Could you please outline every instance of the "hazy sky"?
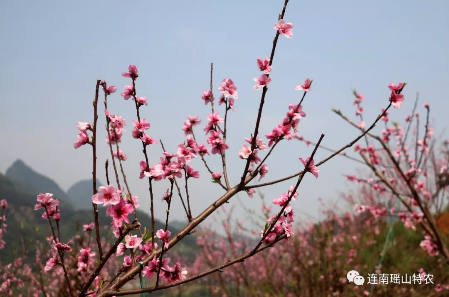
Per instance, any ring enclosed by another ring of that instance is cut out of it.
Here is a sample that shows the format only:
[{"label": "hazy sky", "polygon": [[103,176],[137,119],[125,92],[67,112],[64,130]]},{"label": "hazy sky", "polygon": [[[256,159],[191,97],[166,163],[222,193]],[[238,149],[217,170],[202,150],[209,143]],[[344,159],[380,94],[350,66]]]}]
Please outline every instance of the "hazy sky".
[{"label": "hazy sky", "polygon": [[[106,80],[108,84],[117,86],[118,91],[110,97],[109,109],[112,114],[118,114],[128,120],[121,147],[128,156],[125,167],[133,195],[138,195],[143,210],[149,211],[149,197],[146,180],[139,180],[139,161],[143,160],[140,143],[131,137],[132,121],[136,119],[134,104],[119,95],[130,80],[120,76],[131,63],[137,65],[140,75],[136,85],[139,96],[147,96],[149,105],[141,108],[141,115],[151,123],[150,136],[158,140],[162,139],[168,151],[174,154],[177,145],[184,140],[182,126],[188,115],[198,115],[204,121],[196,131],[200,143],[205,143],[203,128],[210,109],[201,99],[202,90],[209,89],[209,63],[214,62],[214,93],[219,97],[217,88],[224,78],[232,78],[241,94],[235,105],[237,112],[230,112],[228,164],[232,185],[238,181],[245,163],[237,157],[238,150],[253,130],[262,91],[253,91],[253,78],[260,76],[255,59],[269,57],[275,31],[273,27],[284,1],[135,1],[131,2],[107,1],[0,1],[0,87],[2,91],[0,102],[0,171],[4,172],[18,157],[36,170],[54,179],[66,190],[76,181],[91,177],[91,148],[86,146],[75,151],[73,144],[77,136],[77,121],[93,121],[92,105],[96,79]],[[290,103],[298,103],[302,93],[293,89],[308,77],[314,80],[312,89],[303,104],[307,117],[300,122],[300,134],[314,142],[325,132],[323,145],[338,149],[357,136],[357,132],[330,111],[333,106],[355,120],[352,91],[354,87],[365,96],[364,106],[367,123],[371,123],[388,103],[388,83],[407,82],[403,107],[399,110],[391,110],[390,118],[402,123],[413,107],[416,91],[420,92],[420,109],[425,101],[430,103],[437,135],[447,126],[449,63],[449,1],[304,1],[290,0],[284,19],[294,25],[292,40],[281,36],[277,48],[260,131],[263,136],[283,119]],[[318,197],[334,202],[347,185],[341,174],[353,174],[357,165],[343,158],[336,158],[321,167],[319,180],[308,174],[299,189],[300,197],[294,204],[295,208],[313,216],[318,216]],[[298,158],[309,156],[313,148],[296,141],[283,141],[267,163],[270,170],[264,181],[268,181],[303,170]],[[222,188],[210,182],[210,177],[199,158],[191,164],[203,177],[190,183],[193,214],[197,215],[223,193]],[[106,158],[110,158],[105,141],[103,106],[100,101],[99,177],[105,183],[103,165]],[[168,180],[156,183],[156,214],[159,219],[165,218],[164,206],[160,201],[162,193],[169,185]],[[288,190],[292,180],[263,190],[270,201]],[[152,167],[163,153],[159,144],[149,148]],[[250,200],[244,192],[240,197],[248,208],[259,210],[260,204],[257,198]],[[173,201],[173,219],[184,219],[178,196]],[[215,172],[221,172],[217,156],[207,157]],[[329,153],[321,150],[315,160],[324,159]],[[238,219],[245,219],[245,212],[237,210]]]}]

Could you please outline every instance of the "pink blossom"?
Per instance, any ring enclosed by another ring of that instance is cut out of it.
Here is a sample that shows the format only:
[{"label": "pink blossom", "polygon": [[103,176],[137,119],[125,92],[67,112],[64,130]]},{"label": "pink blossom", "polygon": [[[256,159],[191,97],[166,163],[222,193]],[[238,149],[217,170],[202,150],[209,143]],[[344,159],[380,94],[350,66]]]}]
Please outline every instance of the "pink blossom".
[{"label": "pink blossom", "polygon": [[306,92],[310,91],[310,89],[312,81],[308,78],[307,78],[304,83],[303,85],[299,85],[295,87],[295,90],[304,90],[302,91]]},{"label": "pink blossom", "polygon": [[222,83],[218,89],[223,96],[227,98],[230,97],[234,97],[232,98],[238,99],[238,92],[236,87],[231,79],[224,79],[222,82]]},{"label": "pink blossom", "polygon": [[362,121],[357,125],[360,129],[364,129],[366,124],[364,123],[366,122]]},{"label": "pink blossom", "polygon": [[4,199],[3,198],[0,202],[0,207],[4,209],[6,209],[8,205],[7,201]]},{"label": "pink blossom", "polygon": [[121,96],[124,97],[125,100],[127,100],[132,97],[134,90],[134,85],[132,82],[130,85],[126,85],[125,87],[125,91],[121,93]]},{"label": "pink blossom", "polygon": [[116,253],[116,257],[118,257],[124,254],[126,250],[126,247],[124,243],[120,243],[117,247]]},{"label": "pink blossom", "polygon": [[120,201],[120,196],[123,190],[121,191],[117,191],[113,185],[110,185],[106,187],[103,186],[99,187],[98,192],[97,194],[93,195],[92,200],[93,203],[98,204],[103,204],[103,206],[112,205],[117,205]]},{"label": "pink blossom", "polygon": [[401,91],[404,86],[404,83],[399,83],[398,86],[397,86],[392,83],[391,82],[388,88],[393,92],[397,93],[397,92]]},{"label": "pink blossom", "polygon": [[138,238],[137,235],[129,236],[131,235],[126,235],[125,237],[126,245],[125,243],[126,248],[133,249],[139,246],[140,246],[141,242],[142,242],[142,238]]},{"label": "pink blossom", "polygon": [[263,59],[265,60],[257,59],[258,66],[260,71],[262,71],[266,74],[269,74],[272,70],[272,66],[269,66],[270,60],[269,58],[268,58]]},{"label": "pink blossom", "polygon": [[74,143],[74,148],[76,149],[88,143],[89,143],[89,138],[87,133],[85,132],[80,132],[78,135],[77,139]]},{"label": "pink blossom", "polygon": [[285,23],[285,22],[282,18],[278,23],[273,26],[274,29],[277,30],[280,35],[284,35],[288,38],[292,38],[293,37],[293,33],[290,31],[293,29],[293,25],[290,23]]},{"label": "pink blossom", "polygon": [[202,98],[204,101],[205,105],[207,105],[209,103],[213,102],[213,95],[211,91],[210,90],[208,91],[204,90],[206,91],[203,91]]},{"label": "pink blossom", "polygon": [[83,225],[83,230],[89,232],[87,231],[92,231],[95,226],[94,222],[89,223],[91,224]]},{"label": "pink blossom", "polygon": [[128,216],[134,211],[134,209],[131,203],[127,203],[124,199],[120,199],[119,203],[115,205],[109,207],[106,211],[107,216],[108,216],[112,217],[113,221],[116,225],[116,226],[121,227],[123,222],[124,221],[129,224],[129,220]]},{"label": "pink blossom", "polygon": [[109,134],[106,138],[106,142],[109,144],[114,144],[119,143],[121,142],[122,132],[122,131],[111,129],[109,130]]},{"label": "pink blossom", "polygon": [[255,80],[257,82],[255,86],[254,85],[254,90],[258,90],[264,87],[268,86],[268,84],[273,80],[266,75],[267,74],[263,74],[258,78],[254,78],[254,82]]},{"label": "pink blossom", "polygon": [[37,201],[40,203],[35,205],[34,210],[38,210],[42,208],[44,208],[48,210],[55,209],[56,209],[57,206],[59,206],[59,201],[53,199],[53,194],[49,193],[42,194],[42,193],[38,195],[37,196]]},{"label": "pink blossom", "polygon": [[111,95],[109,94],[115,93],[117,88],[114,86],[110,86],[108,87],[106,82],[105,81],[102,85],[104,91],[106,95]]},{"label": "pink blossom", "polygon": [[150,145],[159,143],[144,133],[142,137],[140,137],[140,138],[145,145]]},{"label": "pink blossom", "polygon": [[[318,175],[319,171],[318,167],[314,166],[314,160],[312,159],[309,164],[308,168],[305,169],[310,172],[317,178],[318,178]],[[305,161],[301,158],[298,159],[304,164],[302,165],[306,166],[310,159],[310,157],[308,157]]]},{"label": "pink blossom", "polygon": [[[148,106],[146,105],[148,105],[147,101],[147,97],[136,97],[136,100],[139,105],[139,106],[144,105]],[[134,98],[133,99],[134,101]]]},{"label": "pink blossom", "polygon": [[198,147],[198,152],[201,156],[205,156],[203,155],[207,154],[209,155],[209,153],[207,149],[204,144],[200,144]]},{"label": "pink blossom", "polygon": [[212,173],[212,178],[215,180],[220,180],[221,176],[222,178],[223,173]]},{"label": "pink blossom", "polygon": [[162,229],[161,229],[156,232],[157,237],[160,239],[165,243],[164,246],[167,249],[169,246],[169,237],[171,234],[171,232],[169,231],[165,231]]},{"label": "pink blossom", "polygon": [[[264,143],[262,139],[259,139],[257,136],[256,141],[256,148],[257,148],[262,151],[264,151],[268,149],[268,148],[265,143]],[[246,138],[244,139],[247,143],[252,144],[253,138],[253,137],[249,138]]]},{"label": "pink blossom", "polygon": [[299,120],[304,117],[306,117],[306,114],[302,111],[303,107],[300,105],[289,104],[289,110],[287,113],[287,118],[290,119],[290,123],[293,120]]},{"label": "pink blossom", "polygon": [[77,129],[81,131],[82,132],[86,132],[86,130],[90,130],[91,129],[91,125],[87,122],[78,122]]},{"label": "pink blossom", "polygon": [[362,102],[364,98],[364,96],[354,90],[354,95],[355,97],[353,105],[356,105]]},{"label": "pink blossom", "polygon": [[114,151],[113,154],[114,157],[120,160],[125,161],[127,160],[127,156],[125,153],[124,155],[122,150],[117,150],[119,151]]},{"label": "pink blossom", "polygon": [[397,92],[392,92],[389,100],[390,100],[391,104],[392,102],[393,107],[397,109],[400,108],[401,105],[404,100],[404,95],[400,94],[395,93]]},{"label": "pink blossom", "polygon": [[137,79],[138,75],[138,70],[136,66],[134,65],[130,65],[128,68],[128,72],[125,72],[121,75],[124,77],[128,78],[132,78],[133,80]]},{"label": "pink blossom", "polygon": [[45,265],[44,270],[48,272],[49,271],[55,266],[59,263],[58,256],[57,258],[57,253],[53,252],[53,257],[51,257],[46,263],[46,267]]},{"label": "pink blossom", "polygon": [[238,154],[238,155],[240,158],[241,159],[246,159],[250,156],[252,152],[250,148],[245,144],[246,145],[243,145]]},{"label": "pink blossom", "polygon": [[193,177],[194,178],[199,178],[199,171],[194,171],[194,170],[191,166],[187,165],[186,168],[187,178]]},{"label": "pink blossom", "polygon": [[268,168],[267,164],[263,164],[260,169],[259,171],[260,175],[259,182],[264,176],[265,178],[266,173],[268,173]]},{"label": "pink blossom", "polygon": [[140,168],[141,170],[139,178],[142,179],[143,179],[145,175],[144,174],[147,169],[147,163],[144,161],[140,161]]},{"label": "pink blossom", "polygon": [[251,188],[252,189],[249,189],[246,191],[249,197],[249,198],[253,198],[253,196],[255,193],[256,192],[255,189]]},{"label": "pink blossom", "polygon": [[149,129],[150,127],[150,123],[146,123],[146,119],[144,118],[139,122],[134,120],[132,123],[135,128],[136,129],[143,133],[144,131]]},{"label": "pink blossom", "polygon": [[125,256],[124,258],[123,267],[125,270],[125,271],[130,267],[132,266],[132,258],[129,256]]}]

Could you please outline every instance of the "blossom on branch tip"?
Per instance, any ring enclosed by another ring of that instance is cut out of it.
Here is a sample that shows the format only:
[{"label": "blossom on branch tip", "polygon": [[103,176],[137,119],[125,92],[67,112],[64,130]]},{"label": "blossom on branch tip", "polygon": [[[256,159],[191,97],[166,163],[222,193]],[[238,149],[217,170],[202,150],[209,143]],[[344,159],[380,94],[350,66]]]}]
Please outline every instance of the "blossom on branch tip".
[{"label": "blossom on branch tip", "polygon": [[111,95],[109,94],[115,93],[117,88],[114,86],[110,86],[108,87],[106,82],[105,81],[102,85],[104,91],[106,95]]},{"label": "blossom on branch tip", "polygon": [[125,72],[121,75],[124,77],[128,78],[132,78],[133,80],[137,79],[138,75],[138,70],[136,66],[134,65],[130,65],[128,68],[128,72]]},{"label": "blossom on branch tip", "polygon": [[291,30],[293,29],[293,25],[290,23],[284,23],[286,22],[282,19],[280,19],[277,24],[274,25],[273,28],[278,31],[280,35],[284,35],[288,38],[292,38],[293,36],[293,34]]},{"label": "blossom on branch tip", "polygon": [[304,83],[303,85],[299,85],[295,87],[295,90],[304,90],[302,91],[306,92],[310,91],[311,84],[313,80],[311,80],[308,78],[307,78]]},{"label": "blossom on branch tip", "polygon": [[231,79],[224,79],[221,84],[219,88],[218,88],[220,92],[224,97],[229,98],[227,97],[232,97],[236,99],[238,99],[238,92],[236,87]]}]

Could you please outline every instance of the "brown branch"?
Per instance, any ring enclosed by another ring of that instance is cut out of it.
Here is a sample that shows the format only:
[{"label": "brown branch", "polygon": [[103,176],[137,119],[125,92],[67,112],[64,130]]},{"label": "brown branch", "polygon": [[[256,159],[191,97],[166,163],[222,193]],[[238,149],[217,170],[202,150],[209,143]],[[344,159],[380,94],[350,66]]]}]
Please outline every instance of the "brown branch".
[{"label": "brown branch", "polygon": [[[259,127],[261,119],[266,94],[268,90],[267,86],[264,86],[263,89],[259,107],[259,109],[255,127],[252,141],[251,146],[251,151],[255,150],[256,145],[256,141],[259,131]],[[278,39],[280,34],[279,31],[276,31],[276,35],[273,41],[272,51],[271,52],[269,66],[272,66],[273,61],[276,47]],[[242,175],[240,185],[243,186],[250,164],[250,158],[248,158],[246,164],[245,169]],[[279,17],[279,19],[283,19],[285,14],[286,7],[289,1],[290,0],[285,0],[282,12]],[[267,79],[269,76],[269,74],[266,74]]]},{"label": "brown branch", "polygon": [[84,285],[79,294],[78,297],[84,297],[85,294],[95,279],[99,274],[104,265],[106,264],[108,260],[115,252],[117,247],[121,242],[126,235],[132,230],[140,228],[140,224],[141,223],[137,222],[128,225],[125,230],[122,231],[120,235],[117,239],[114,244],[107,253],[100,261],[100,262],[94,271],[93,271],[88,280]]},{"label": "brown branch", "polygon": [[[276,217],[271,223],[269,228],[264,232],[263,236],[257,245],[253,250],[252,253],[254,254],[260,246],[261,246],[268,235],[273,229],[281,216],[284,212],[285,209],[290,202],[302,181],[304,177],[304,174],[301,174],[299,177],[297,182],[294,188],[289,196],[287,201],[282,208]],[[305,173],[308,172],[310,163],[312,162],[318,148],[321,142],[324,137],[324,134],[321,134],[320,138],[313,151],[305,167],[304,173]]]},{"label": "brown branch", "polygon": [[[187,226],[174,237],[172,239],[169,243],[169,250],[175,245],[183,238],[188,235],[191,231],[221,206],[229,200],[240,191],[242,190],[242,186],[238,185],[231,189],[220,198],[212,204],[197,217],[190,222]],[[142,270],[142,265],[133,265],[125,275],[115,284],[108,288],[108,292],[102,291],[97,297],[104,297],[106,293],[115,292],[111,295],[115,295],[116,291],[120,288]],[[159,249],[155,250],[142,261],[145,266],[148,262],[156,256],[160,256],[161,251],[160,247]],[[253,179],[255,178],[258,172],[254,170],[245,180],[245,184],[249,183]]]},{"label": "brown branch", "polygon": [[[170,180],[171,184],[170,194],[167,201],[167,209],[166,213],[167,213],[166,217],[166,221],[165,225],[164,232],[167,232],[168,228],[168,222],[170,209],[172,196],[173,192],[173,184],[174,184],[173,180]],[[154,286],[158,287],[162,265],[162,261],[165,247],[163,245],[159,260],[159,265],[157,275],[156,285]]]},{"label": "brown branch", "polygon": [[[174,287],[196,280],[213,273],[218,271],[222,271],[225,268],[240,262],[243,262],[250,257],[254,255],[250,253],[244,255],[231,261],[230,260],[226,263],[209,270],[209,271],[201,273],[192,277],[179,281],[175,283],[168,284],[157,287],[153,287],[141,289],[123,291],[111,292],[106,292],[98,296],[104,297],[109,296],[122,296],[157,291]],[[268,245],[259,248],[255,253],[258,253],[266,249],[274,246],[278,242],[286,238],[284,234],[283,236]]]},{"label": "brown branch", "polygon": [[[341,152],[355,144],[356,142],[366,135],[368,135],[374,137],[376,137],[368,132],[373,129],[377,123],[390,107],[391,103],[389,105],[382,114],[378,116],[378,117],[375,121],[369,128],[369,129],[363,131],[363,133],[352,141],[325,159],[315,165],[317,167],[324,164],[325,163],[337,155],[339,155]],[[245,187],[245,189],[248,189],[262,187],[274,184],[288,180],[297,176],[301,175],[305,172],[303,171],[297,173],[277,180],[260,184]],[[341,112],[334,109],[332,110],[339,115],[347,121],[358,129],[361,129],[356,125],[351,122],[351,121],[341,114]]]},{"label": "brown branch", "polygon": [[[92,129],[93,131],[93,138],[92,142],[93,154],[93,169],[92,173],[93,179],[93,195],[97,194],[97,188],[96,179],[97,181],[96,172],[96,162],[97,158],[96,154],[97,132],[98,108],[99,91],[99,87],[101,83],[101,80],[97,80],[96,86],[95,97],[93,104],[94,110],[94,120]],[[94,216],[96,235],[96,239],[100,260],[103,256],[103,252],[101,244],[100,232],[99,227],[99,217],[98,208],[96,204],[92,202],[93,207],[94,211]]]}]

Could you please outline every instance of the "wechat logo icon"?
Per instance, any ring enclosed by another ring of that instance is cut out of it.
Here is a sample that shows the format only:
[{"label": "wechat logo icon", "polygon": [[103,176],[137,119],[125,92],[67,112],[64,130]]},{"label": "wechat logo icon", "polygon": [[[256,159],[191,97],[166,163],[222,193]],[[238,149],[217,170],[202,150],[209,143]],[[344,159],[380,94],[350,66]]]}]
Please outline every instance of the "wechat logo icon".
[{"label": "wechat logo icon", "polygon": [[364,284],[365,280],[363,276],[359,276],[361,275],[356,271],[354,270],[347,272],[347,278],[349,282],[353,282],[355,285],[360,286]]}]

